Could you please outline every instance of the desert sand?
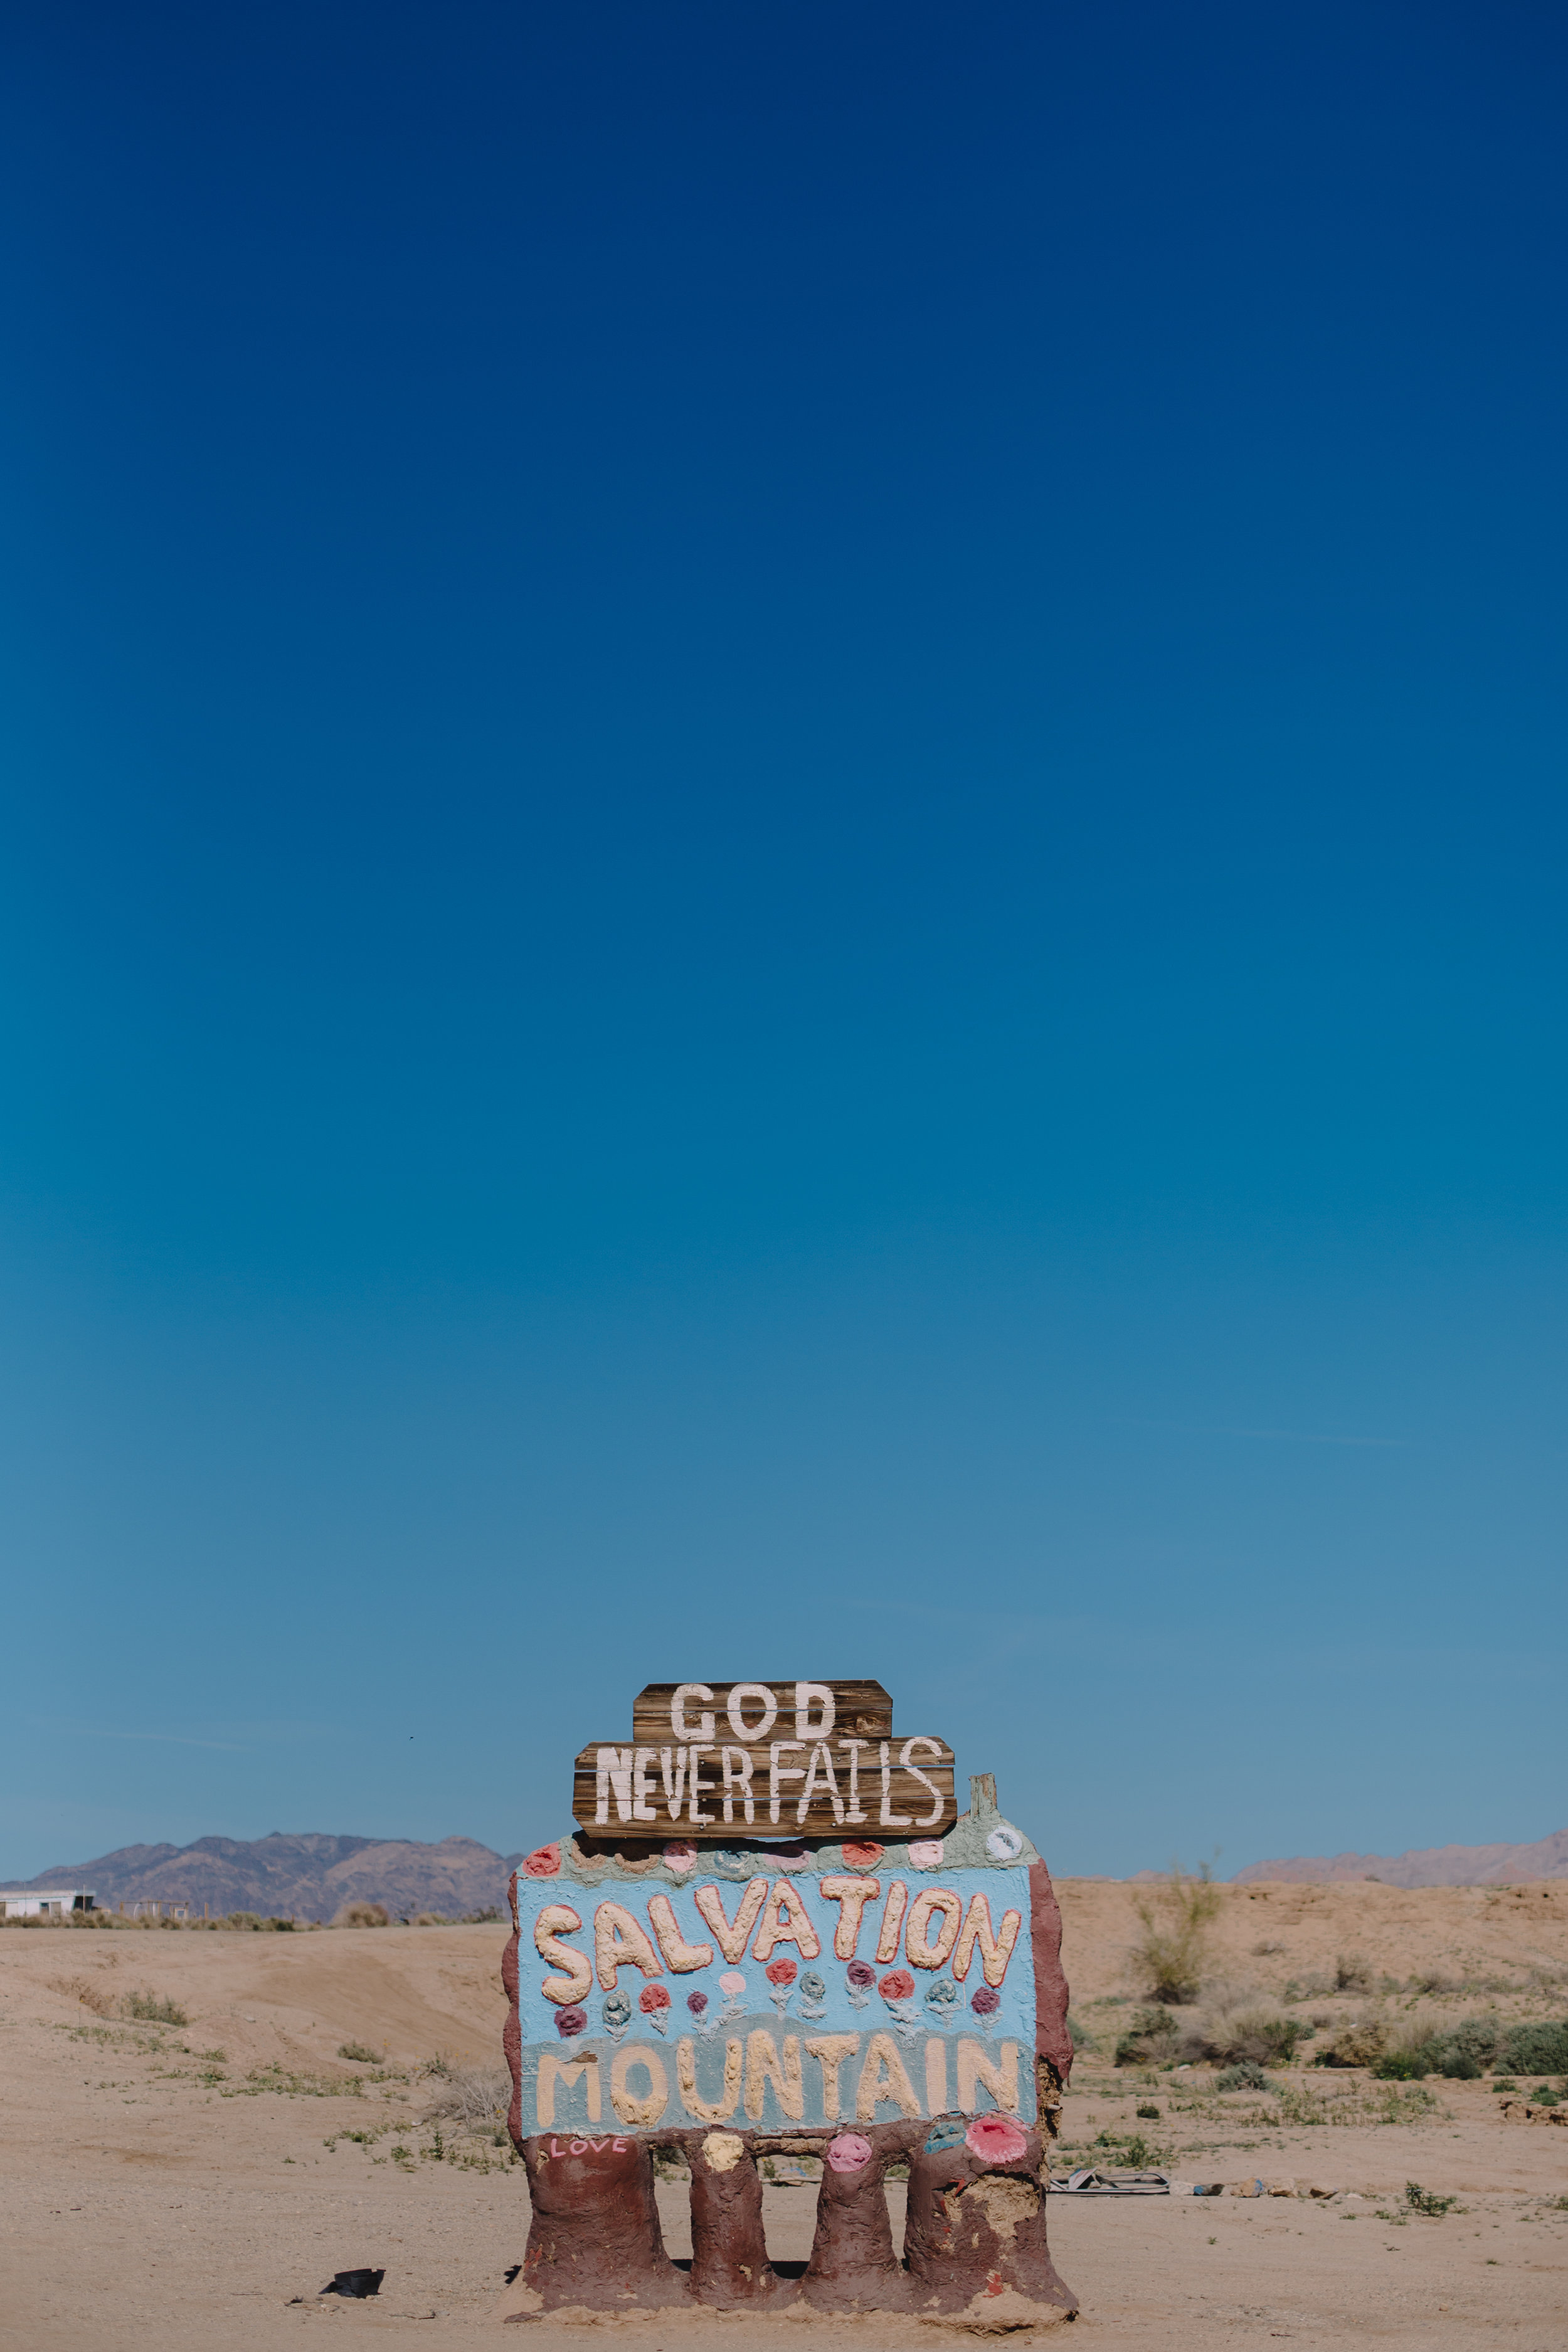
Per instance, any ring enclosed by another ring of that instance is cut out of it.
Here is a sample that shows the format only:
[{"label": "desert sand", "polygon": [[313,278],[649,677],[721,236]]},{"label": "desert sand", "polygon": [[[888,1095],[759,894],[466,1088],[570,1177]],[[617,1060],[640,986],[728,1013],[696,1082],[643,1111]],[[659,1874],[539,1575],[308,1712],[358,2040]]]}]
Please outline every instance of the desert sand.
[{"label": "desert sand", "polygon": [[[529,2227],[526,2179],[493,2131],[428,2119],[451,2081],[421,2067],[500,2067],[501,1929],[489,1927],[274,1934],[8,1929],[0,1933],[5,2340],[58,2346],[283,2346],[322,2332],[392,2331],[433,2347],[530,2340],[547,2352],[611,2333],[663,2352],[680,2343],[937,2347],[958,2336],[911,2319],[647,2317],[587,2330],[548,2320],[500,2334]],[[1568,2128],[1505,2104],[1488,2082],[1428,2082],[1419,2102],[1352,2071],[1270,2070],[1334,2121],[1286,2126],[1267,2095],[1215,2093],[1211,2069],[1139,2077],[1110,2062],[1138,1989],[1128,1972],[1134,1888],[1070,1880],[1061,1885],[1075,2016],[1090,2034],[1064,2116],[1064,2151],[1142,2131],[1182,2178],[1239,2183],[1263,2178],[1289,2194],[1050,2202],[1052,2252],[1084,2307],[1071,2332],[1106,2348],[1380,2344],[1434,2352],[1496,2341],[1523,2352],[1558,2352],[1568,2340]],[[1276,1995],[1353,1952],[1384,1978],[1492,1989],[1429,1996],[1462,2011],[1495,2003],[1510,2016],[1568,2009],[1568,1884],[1508,1889],[1255,1885],[1226,1889],[1211,1961],[1217,1977]],[[801,2261],[809,2250],[816,2199],[810,2187],[766,2190],[770,2252]],[[318,2296],[336,2269],[384,2267],[376,2301]],[[669,2252],[689,2252],[683,2183],[660,2188]],[[1403,2195],[1407,2179],[1458,2203],[1440,2221],[1412,2215]],[[137,2020],[123,2013],[138,1990],[184,2011],[184,2026]],[[1328,1994],[1300,2004],[1331,2018],[1349,1997]],[[340,2057],[346,2042],[384,2054],[379,2063]]]}]

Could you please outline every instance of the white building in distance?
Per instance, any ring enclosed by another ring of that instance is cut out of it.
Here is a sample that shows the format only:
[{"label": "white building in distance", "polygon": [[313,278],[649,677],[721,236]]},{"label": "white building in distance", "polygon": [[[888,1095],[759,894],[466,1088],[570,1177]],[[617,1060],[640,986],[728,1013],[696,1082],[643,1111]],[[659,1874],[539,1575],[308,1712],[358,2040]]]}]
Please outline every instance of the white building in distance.
[{"label": "white building in distance", "polygon": [[68,1913],[92,1911],[97,1907],[95,1894],[92,1890],[63,1888],[47,1890],[24,1890],[0,1893],[5,1907],[4,1916],[7,1918],[56,1916],[62,1916]]}]

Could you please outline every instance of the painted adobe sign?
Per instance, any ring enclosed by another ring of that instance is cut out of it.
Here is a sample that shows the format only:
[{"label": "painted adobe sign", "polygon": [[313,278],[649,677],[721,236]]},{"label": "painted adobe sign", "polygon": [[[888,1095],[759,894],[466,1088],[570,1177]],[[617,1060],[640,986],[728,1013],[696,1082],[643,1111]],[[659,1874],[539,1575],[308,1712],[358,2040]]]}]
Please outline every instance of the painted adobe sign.
[{"label": "painted adobe sign", "polygon": [[631,1743],[593,1742],[576,1759],[573,1811],[589,1835],[651,1841],[681,1833],[693,1841],[723,1841],[740,1832],[829,1836],[863,1829],[873,1837],[906,1831],[938,1837],[955,1819],[952,1749],[927,1732],[894,1737],[891,1699],[876,1682],[689,1683],[647,1686],[634,1704]]},{"label": "painted adobe sign", "polygon": [[[576,1763],[577,1836],[530,1854],[513,1878],[513,2136],[669,2133],[726,2126],[736,2131],[823,2130],[997,2112],[1028,2126],[1039,2115],[1038,2060],[1064,2080],[1068,2068],[1058,1913],[1044,1863],[1022,1832],[997,1814],[990,1781],[973,1783],[979,1804],[954,1821],[952,1750],[933,1737],[894,1738],[890,1699],[877,1683],[651,1685],[635,1704],[631,1744],[587,1748]],[[773,1823],[798,1832],[791,1843],[766,1842]]]}]

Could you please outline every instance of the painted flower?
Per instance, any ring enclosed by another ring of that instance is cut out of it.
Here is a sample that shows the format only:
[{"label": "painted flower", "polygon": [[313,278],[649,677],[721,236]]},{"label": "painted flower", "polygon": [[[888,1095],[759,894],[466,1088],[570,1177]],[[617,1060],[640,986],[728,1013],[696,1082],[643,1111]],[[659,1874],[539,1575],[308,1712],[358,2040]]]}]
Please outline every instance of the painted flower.
[{"label": "painted flower", "polygon": [[626,2031],[631,2021],[632,2011],[628,1997],[617,1990],[605,1996],[602,2004],[602,2016],[606,2029],[618,2039]]},{"label": "painted flower", "polygon": [[523,1875],[536,1879],[551,1877],[560,1874],[561,1866],[561,1846],[557,1841],[534,1851],[523,1859],[520,1868]]},{"label": "painted flower", "polygon": [[776,1986],[793,1985],[798,1973],[796,1962],[785,1957],[782,1957],[769,1963],[765,1971],[769,1982]]},{"label": "painted flower", "polygon": [[721,1989],[732,2002],[746,1990],[746,1979],[743,1974],[735,1970],[730,1970],[721,1975],[719,1980]]},{"label": "painted flower", "polygon": [[823,1978],[815,1971],[809,1970],[801,1976],[800,1990],[803,2000],[815,2003],[820,2003],[826,2000],[826,1986]]},{"label": "painted flower", "polygon": [[922,1840],[911,1843],[909,1849],[909,1860],[911,1867],[923,1872],[941,1868],[943,1860],[944,1847],[942,1840]]},{"label": "painted flower", "polygon": [[873,1841],[850,1841],[844,1843],[841,1850],[844,1861],[847,1867],[858,1870],[872,1870],[882,1858],[885,1851],[884,1845]]},{"label": "painted flower", "polygon": [[766,1859],[781,1871],[795,1874],[808,1868],[812,1857],[804,1845],[794,1845],[786,1847],[765,1849]]},{"label": "painted flower", "polygon": [[944,2012],[957,2002],[959,1996],[958,1987],[950,1977],[939,1977],[929,1985],[924,1997],[926,2009],[933,2012]]},{"label": "painted flower", "polygon": [[1016,2163],[1026,2155],[1027,2145],[1026,2135],[1016,2122],[999,2114],[988,2113],[977,2116],[970,2123],[964,2136],[965,2144],[972,2155],[983,2163],[996,2165]]},{"label": "painted flower", "polygon": [[879,1989],[885,2000],[891,2001],[908,2000],[912,1998],[915,1989],[914,1979],[908,1970],[896,1969],[891,1971],[879,1981]]},{"label": "painted flower", "polygon": [[965,2125],[956,2118],[947,2117],[935,2121],[925,2143],[925,2154],[936,2154],[963,2144],[965,2137]]},{"label": "painted flower", "polygon": [[847,1970],[847,1977],[851,1987],[862,1990],[869,1988],[876,1980],[876,1970],[867,1962],[858,1959],[849,1962]]},{"label": "painted flower", "polygon": [[703,2016],[709,2005],[709,1996],[700,1990],[694,1990],[687,1996],[687,2007],[693,2017],[700,2019]]},{"label": "painted flower", "polygon": [[855,2132],[840,2133],[830,2144],[826,2152],[826,2164],[837,2173],[843,2174],[857,2171],[871,2161],[873,2151],[871,2144],[864,2135]]},{"label": "painted flower", "polygon": [[1009,1824],[1003,1823],[990,1832],[985,1839],[986,1853],[995,1861],[1005,1863],[1016,1861],[1022,1853],[1025,1841],[1021,1832]]},{"label": "painted flower", "polygon": [[662,1857],[666,1866],[677,1875],[683,1875],[692,1868],[697,1859],[697,1847],[690,1841],[673,1841],[664,1845]]},{"label": "painted flower", "polygon": [[586,2029],[588,2021],[585,2011],[580,2006],[572,2005],[558,2010],[555,2014],[555,2022],[558,2033],[563,2039],[572,2039],[583,2033]]},{"label": "painted flower", "polygon": [[670,1995],[667,1988],[661,1982],[654,1981],[644,1985],[639,1995],[638,2005],[640,2011],[653,2029],[663,2035],[667,2028],[667,2013],[671,2006]]}]

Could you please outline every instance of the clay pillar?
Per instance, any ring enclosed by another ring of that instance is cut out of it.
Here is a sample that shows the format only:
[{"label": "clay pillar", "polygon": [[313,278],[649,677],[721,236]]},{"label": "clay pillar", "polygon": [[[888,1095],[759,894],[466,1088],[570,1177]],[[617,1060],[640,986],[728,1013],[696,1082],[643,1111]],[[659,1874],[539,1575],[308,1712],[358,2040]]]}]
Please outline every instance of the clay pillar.
[{"label": "clay pillar", "polygon": [[801,2287],[805,2297],[819,2309],[846,2311],[901,2309],[906,2302],[906,2281],[893,2247],[884,2185],[887,2148],[861,2132],[840,2132],[826,2152],[812,2253]]},{"label": "clay pillar", "polygon": [[685,2282],[665,2254],[656,2201],[650,2149],[644,2140],[613,2133],[584,2137],[568,2131],[538,2135],[521,2143],[532,2200],[532,2219],[521,2277],[512,2292],[521,2309],[551,2310],[564,2305],[618,2310],[667,2306],[681,2299]]},{"label": "clay pillar", "polygon": [[772,2302],[795,2294],[773,2272],[768,2261],[763,2232],[762,2185],[753,2153],[738,2133],[716,2129],[685,2142],[691,2173],[690,2209],[693,2256],[690,2275],[690,2295],[703,2305],[726,2307]]},{"label": "clay pillar", "polygon": [[911,2307],[921,2311],[962,2312],[967,2324],[1003,2326],[1048,2324],[1077,2310],[1077,2299],[1057,2273],[1047,2248],[1042,2134],[989,2114],[968,2125],[939,2124],[911,2160],[905,2245]]}]

